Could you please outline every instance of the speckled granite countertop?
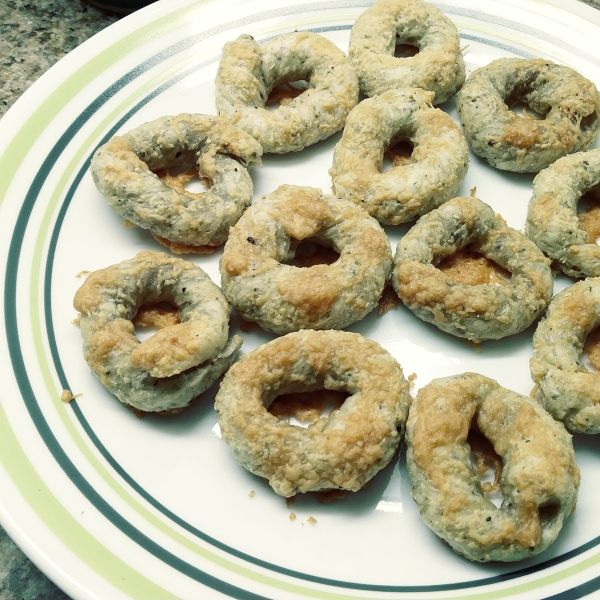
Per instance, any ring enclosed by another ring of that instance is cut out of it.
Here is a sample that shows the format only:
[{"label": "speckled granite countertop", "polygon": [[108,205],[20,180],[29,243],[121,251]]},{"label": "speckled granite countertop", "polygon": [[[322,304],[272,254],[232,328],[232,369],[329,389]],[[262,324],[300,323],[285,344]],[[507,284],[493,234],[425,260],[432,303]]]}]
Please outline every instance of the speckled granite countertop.
[{"label": "speckled granite countertop", "polygon": [[[118,15],[94,7],[81,0],[0,0],[0,118],[17,99],[35,80],[58,60],[94,34],[118,20]],[[43,575],[20,551],[0,527],[0,600],[69,600],[67,596]],[[600,9],[600,0],[586,0],[587,4]]]}]

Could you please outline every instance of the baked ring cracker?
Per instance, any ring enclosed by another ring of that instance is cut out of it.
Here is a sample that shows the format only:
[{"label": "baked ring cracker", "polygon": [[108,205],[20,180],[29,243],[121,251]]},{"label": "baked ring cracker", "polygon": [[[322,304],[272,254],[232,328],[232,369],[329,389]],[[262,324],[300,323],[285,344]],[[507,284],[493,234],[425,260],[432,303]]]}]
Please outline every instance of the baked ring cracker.
[{"label": "baked ring cracker", "polygon": [[546,255],[555,261],[564,273],[573,277],[600,277],[600,248],[582,227],[577,215],[577,205],[582,196],[588,192],[593,191],[600,195],[600,148],[585,152],[581,152],[559,159],[536,176],[533,183],[533,195],[529,204],[526,233]]},{"label": "baked ring cracker", "polygon": [[[385,286],[392,264],[391,251],[387,237],[378,223],[363,210],[350,202],[324,194],[316,188],[283,185],[274,192],[256,200],[231,231],[220,262],[221,284],[224,295],[244,319],[257,322],[262,328],[278,333],[287,333],[301,329],[341,329],[363,318],[376,306]],[[321,245],[332,247],[340,256],[333,264],[320,264],[304,268],[285,263],[294,258],[298,241],[310,239]]]},{"label": "baked ring cracker", "polygon": [[[304,492],[334,489],[357,491],[391,460],[402,437],[410,400],[407,383],[396,360],[378,344],[357,334],[347,332],[306,330],[286,335],[269,342],[246,355],[232,367],[222,381],[215,403],[221,433],[239,464],[253,473],[267,479],[276,493],[288,497]],[[270,414],[266,408],[277,396],[292,392],[310,392],[323,389],[344,391],[349,394],[341,408],[305,428],[292,425]]]},{"label": "baked ring cracker", "polygon": [[[437,105],[447,100],[457,92],[465,81],[465,66],[460,47],[459,33],[452,21],[433,5],[419,0],[379,0],[358,17],[351,31],[349,50],[349,56],[357,71],[361,90],[368,96],[379,95],[391,89],[419,87],[434,92],[433,103]],[[418,47],[418,53],[414,56],[404,58],[393,56],[397,44],[408,44]]]},{"label": "baked ring cracker", "polygon": [[[394,288],[405,305],[420,318],[453,335],[477,342],[486,339],[498,339],[518,333],[530,325],[546,307],[552,296],[553,282],[549,261],[537,247],[523,234],[507,226],[503,219],[482,201],[473,197],[459,198],[451,200],[420,219],[399,242],[394,261],[395,267],[391,278]],[[513,275],[507,285],[482,284],[471,286],[455,282],[451,277],[435,266],[444,259],[469,244],[472,249],[498,264]]]},{"label": "baked ring cracker", "polygon": [[[236,125],[257,139],[266,153],[286,153],[298,151],[328,137],[343,127],[347,115],[357,102],[359,90],[356,74],[347,56],[325,37],[310,32],[295,32],[281,35],[259,44],[249,35],[242,35],[232,42],[225,44],[216,79],[216,103],[219,114],[229,118]],[[269,93],[279,84],[292,82],[306,79],[308,89],[288,103],[271,112],[265,107]]]},{"label": "baked ring cracker", "polygon": [[[335,148],[332,167],[329,172],[332,178],[336,194],[361,206],[382,223],[395,225],[415,219],[454,197],[467,172],[468,160],[468,147],[462,131],[447,114],[430,106],[433,94],[417,88],[387,91],[379,96],[365,100],[352,110],[346,122],[342,138]],[[381,172],[385,151],[400,141],[409,141],[413,146],[410,162],[393,168],[385,173]]]},{"label": "baked ring cracker", "polygon": [[[250,136],[221,117],[195,114],[181,114],[161,118],[138,127],[122,135],[114,137],[96,151],[91,164],[91,171],[95,184],[113,210],[132,223],[168,241],[189,246],[218,246],[226,240],[229,230],[252,200],[253,184],[246,165],[260,165],[262,152],[260,145]],[[206,178],[212,183],[208,191],[198,194],[183,194],[165,184],[154,172],[195,163],[201,176]]]},{"label": "baked ring cracker", "polygon": [[538,398],[545,409],[557,419],[563,422],[570,431],[593,434],[600,433],[600,375],[587,370],[580,362],[583,346],[587,335],[600,324],[600,278],[588,278],[569,287],[558,294],[552,299],[545,316],[538,326],[533,338],[534,353],[530,361],[531,374],[534,381],[538,386]]},{"label": "baked ring cracker", "polygon": [[[84,344],[84,357],[102,384],[122,402],[142,411],[168,411],[186,406],[223,374],[234,360],[243,339],[238,335],[228,340],[229,306],[218,288],[200,268],[190,262],[170,257],[161,252],[139,252],[134,258],[90,274],[74,297],[74,308],[81,313],[80,326]],[[141,343],[135,335],[132,319],[141,305],[158,303],[165,300],[178,308],[181,323],[163,328]]]},{"label": "baked ring cracker", "polygon": [[[407,424],[407,463],[412,495],[426,524],[458,553],[474,561],[514,561],[533,556],[545,550],[557,537],[565,520],[575,508],[580,477],[570,436],[562,424],[554,421],[548,413],[531,399],[503,388],[495,381],[474,373],[466,374],[435,380],[420,390],[417,398],[412,404]],[[483,493],[473,465],[467,437],[472,422],[491,443],[503,464],[499,482],[503,499],[498,509]]]},{"label": "baked ring cracker", "polygon": [[[459,117],[472,150],[495,168],[517,172],[539,172],[564,155],[587,149],[595,138],[600,127],[600,95],[594,84],[571,68],[540,59],[531,60],[502,58],[474,71],[469,77],[457,97]],[[508,108],[507,103],[521,101],[546,118],[538,119],[522,117]]]}]

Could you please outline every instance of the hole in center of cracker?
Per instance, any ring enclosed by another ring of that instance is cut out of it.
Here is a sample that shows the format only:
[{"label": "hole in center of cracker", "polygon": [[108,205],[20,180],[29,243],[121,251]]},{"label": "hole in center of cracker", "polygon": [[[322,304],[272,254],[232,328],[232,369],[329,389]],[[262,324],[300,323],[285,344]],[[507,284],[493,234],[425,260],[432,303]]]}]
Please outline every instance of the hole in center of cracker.
[{"label": "hole in center of cracker", "polygon": [[295,392],[281,395],[275,398],[267,409],[272,415],[293,425],[305,428],[321,418],[326,418],[334,411],[341,407],[349,394],[345,392],[324,389],[310,392]]},{"label": "hole in center of cracker", "polygon": [[276,110],[281,106],[285,106],[291,103],[296,98],[306,91],[308,84],[304,79],[291,82],[285,82],[273,88],[267,97],[266,106],[267,109],[272,111]]},{"label": "hole in center of cracker", "polygon": [[308,238],[301,241],[292,240],[292,250],[295,252],[293,260],[286,262],[294,266],[306,268],[321,264],[331,265],[338,260],[340,255],[333,247],[324,245],[321,241],[314,238]]},{"label": "hole in center of cracker", "polygon": [[511,278],[510,272],[504,269],[491,260],[474,251],[470,246],[468,246],[443,259],[437,266],[441,270],[458,283],[472,286],[485,284],[498,285],[505,285],[509,283]]},{"label": "hole in center of cracker", "polygon": [[469,432],[467,440],[471,450],[471,458],[473,466],[478,477],[482,492],[497,508],[502,504],[503,496],[500,488],[499,481],[503,465],[501,457],[495,451],[491,443],[477,430],[472,428]]}]

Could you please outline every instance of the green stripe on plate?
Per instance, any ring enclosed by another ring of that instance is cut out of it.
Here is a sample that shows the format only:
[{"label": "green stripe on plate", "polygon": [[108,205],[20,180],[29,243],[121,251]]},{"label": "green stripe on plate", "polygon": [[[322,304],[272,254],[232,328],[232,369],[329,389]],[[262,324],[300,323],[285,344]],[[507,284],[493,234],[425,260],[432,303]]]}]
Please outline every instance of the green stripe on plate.
[{"label": "green stripe on plate", "polygon": [[3,409],[0,404],[0,453],[4,468],[28,504],[43,521],[56,537],[80,559],[112,585],[132,598],[143,600],[174,600],[178,598],[140,574],[117,557],[93,537],[62,505],[44,483],[23,451],[10,425]]}]

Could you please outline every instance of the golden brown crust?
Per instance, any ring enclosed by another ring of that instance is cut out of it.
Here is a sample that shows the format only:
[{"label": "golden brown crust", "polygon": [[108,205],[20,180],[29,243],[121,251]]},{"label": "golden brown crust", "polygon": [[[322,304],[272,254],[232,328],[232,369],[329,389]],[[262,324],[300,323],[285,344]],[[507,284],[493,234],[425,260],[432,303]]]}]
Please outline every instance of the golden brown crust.
[{"label": "golden brown crust", "polygon": [[[453,199],[420,219],[403,238],[397,246],[392,283],[402,301],[420,318],[451,334],[477,342],[486,339],[497,339],[517,333],[530,325],[547,305],[552,295],[553,281],[548,261],[534,244],[524,235],[508,226],[490,207],[474,197]],[[511,274],[511,281],[505,285],[493,285],[489,284],[467,285],[457,282],[449,273],[438,268],[438,264],[469,244],[475,251],[492,260]]]},{"label": "golden brown crust", "polygon": [[[223,381],[215,402],[221,433],[239,463],[252,472],[267,479],[276,492],[287,497],[299,492],[338,489],[358,490],[391,459],[400,440],[410,400],[407,386],[398,363],[377,344],[357,334],[335,331],[306,331],[286,335],[260,347],[242,358],[228,373]],[[274,417],[264,408],[277,396],[291,392],[313,391],[321,389],[345,391],[350,394],[342,406],[326,419],[319,419],[306,429],[291,425]]]},{"label": "golden brown crust", "polygon": [[[92,273],[75,295],[74,306],[81,313],[80,324],[86,361],[103,384],[123,402],[145,411],[162,411],[185,407],[223,373],[233,360],[241,342],[239,335],[228,341],[228,326],[229,308],[219,289],[200,268],[191,263],[156,252],[141,252],[132,259]],[[169,302],[178,308],[180,323],[169,324],[141,343],[135,335],[132,321],[141,305],[164,302]]]},{"label": "golden brown crust", "polygon": [[[375,220],[360,208],[349,202],[322,194],[318,189],[296,186],[281,186],[275,192],[256,200],[231,232],[220,263],[223,293],[244,319],[255,321],[264,328],[281,334],[302,329],[334,329],[343,328],[362,318],[376,306],[385,284],[391,267],[391,252],[386,235]],[[304,268],[288,264],[294,257],[296,243],[308,239],[332,248],[340,255],[332,264],[317,264]]]},{"label": "golden brown crust", "polygon": [[[579,470],[574,462],[574,452],[569,434],[540,407],[530,399],[500,387],[495,381],[473,373],[435,380],[421,390],[411,408],[407,428],[407,462],[413,496],[427,525],[459,553],[475,561],[509,561],[520,560],[543,551],[556,539],[564,521],[574,509],[579,485]],[[505,500],[498,509],[484,495],[471,460],[471,449],[467,441],[472,422],[492,444],[503,464],[499,482]],[[551,504],[553,511],[540,511]]]}]

